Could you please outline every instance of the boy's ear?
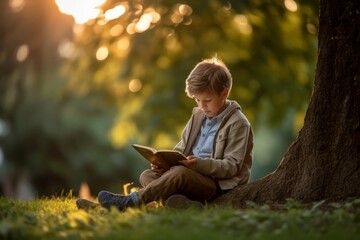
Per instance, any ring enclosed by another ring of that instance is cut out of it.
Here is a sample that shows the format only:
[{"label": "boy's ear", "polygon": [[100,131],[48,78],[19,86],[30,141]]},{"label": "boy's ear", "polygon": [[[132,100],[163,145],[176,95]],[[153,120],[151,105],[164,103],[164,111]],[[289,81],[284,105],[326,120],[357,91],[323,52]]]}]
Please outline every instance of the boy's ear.
[{"label": "boy's ear", "polygon": [[222,97],[227,98],[229,93],[229,88],[225,88],[222,92],[221,95]]}]

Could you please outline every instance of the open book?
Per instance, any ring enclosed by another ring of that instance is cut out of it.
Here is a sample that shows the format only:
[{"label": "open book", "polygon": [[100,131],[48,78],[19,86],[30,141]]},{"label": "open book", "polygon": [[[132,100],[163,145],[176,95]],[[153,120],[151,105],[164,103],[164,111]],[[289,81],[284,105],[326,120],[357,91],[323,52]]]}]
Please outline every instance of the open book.
[{"label": "open book", "polygon": [[170,167],[177,165],[181,165],[180,160],[182,160],[186,159],[185,154],[184,156],[181,152],[174,150],[157,150],[151,147],[139,145],[137,144],[132,144],[132,145],[147,161],[160,167],[166,170],[170,169]]}]

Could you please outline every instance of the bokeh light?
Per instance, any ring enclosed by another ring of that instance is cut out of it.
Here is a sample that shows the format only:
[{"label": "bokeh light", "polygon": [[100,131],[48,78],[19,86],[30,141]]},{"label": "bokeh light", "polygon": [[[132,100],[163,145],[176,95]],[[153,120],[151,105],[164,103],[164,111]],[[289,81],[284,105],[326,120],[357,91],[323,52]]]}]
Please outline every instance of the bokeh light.
[{"label": "bokeh light", "polygon": [[75,44],[67,39],[63,39],[59,44],[58,49],[59,56],[70,59],[75,57],[76,55],[76,49]]},{"label": "bokeh light", "polygon": [[297,3],[293,0],[285,0],[284,3],[285,7],[290,11],[292,12],[296,12],[298,8]]},{"label": "bokeh light", "polygon": [[76,34],[81,34],[84,30],[84,25],[78,24],[74,24],[72,28],[73,33]]},{"label": "bokeh light", "polygon": [[16,55],[16,59],[20,62],[22,62],[26,60],[29,54],[29,49],[28,45],[24,44],[20,46],[17,51]]},{"label": "bokeh light", "polygon": [[241,14],[236,14],[238,15],[235,15],[233,20],[236,27],[241,33],[247,35],[252,33],[252,26],[250,25],[248,20],[246,16]]},{"label": "bokeh light", "polygon": [[99,7],[104,4],[107,0],[85,0],[87,1],[81,0],[55,0],[55,1],[58,6],[60,11],[63,13],[70,15],[74,18],[76,23],[81,24],[83,24],[92,19],[94,19],[98,17],[102,12],[102,11]]},{"label": "bokeh light", "polygon": [[9,5],[13,12],[20,12],[24,7],[26,2],[24,1],[26,0],[9,0]]},{"label": "bokeh light", "polygon": [[134,23],[130,23],[127,27],[126,30],[128,34],[135,34],[136,32],[136,23],[132,22]]},{"label": "bokeh light", "polygon": [[180,4],[182,5],[179,5],[178,9],[180,14],[184,15],[185,16],[189,16],[191,15],[193,10],[192,9],[189,5],[184,4]]},{"label": "bokeh light", "polygon": [[96,52],[96,59],[100,61],[101,61],[105,60],[108,56],[109,52],[108,48],[104,46],[103,46],[99,48],[98,49]]},{"label": "bokeh light", "polygon": [[117,42],[117,47],[119,51],[124,51],[128,50],[128,49],[130,45],[130,40],[126,37],[124,37],[120,39]]},{"label": "bokeh light", "polygon": [[115,7],[106,11],[104,17],[105,15],[105,19],[109,21],[109,20],[113,20],[120,17],[121,16],[125,13],[126,9],[123,5],[119,5]]},{"label": "bokeh light", "polygon": [[110,35],[114,37],[118,36],[122,34],[124,30],[124,28],[121,24],[117,24],[113,26],[112,26],[110,30]]},{"label": "bokeh light", "polygon": [[309,33],[316,34],[317,33],[317,29],[315,25],[310,23],[307,23],[306,28]]},{"label": "bokeh light", "polygon": [[135,26],[136,32],[143,32],[147,30],[151,25],[152,20],[152,16],[149,14],[143,14],[140,19],[136,24]]},{"label": "bokeh light", "polygon": [[142,84],[140,80],[138,79],[132,79],[129,84],[129,90],[134,93],[140,91],[142,87]]},{"label": "bokeh light", "polygon": [[146,10],[146,13],[151,15],[152,23],[156,23],[160,21],[161,17],[161,15],[152,8],[150,8]]}]

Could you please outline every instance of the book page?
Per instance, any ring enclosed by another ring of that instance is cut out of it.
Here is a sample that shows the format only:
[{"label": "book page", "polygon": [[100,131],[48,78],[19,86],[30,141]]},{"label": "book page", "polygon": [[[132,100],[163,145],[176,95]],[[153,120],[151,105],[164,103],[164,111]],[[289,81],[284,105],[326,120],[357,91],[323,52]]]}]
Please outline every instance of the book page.
[{"label": "book page", "polygon": [[176,150],[157,150],[153,148],[136,144],[132,144],[132,145],[147,161],[160,167],[166,170],[167,170],[172,166],[181,165],[180,161],[186,159],[186,157],[180,152]]}]

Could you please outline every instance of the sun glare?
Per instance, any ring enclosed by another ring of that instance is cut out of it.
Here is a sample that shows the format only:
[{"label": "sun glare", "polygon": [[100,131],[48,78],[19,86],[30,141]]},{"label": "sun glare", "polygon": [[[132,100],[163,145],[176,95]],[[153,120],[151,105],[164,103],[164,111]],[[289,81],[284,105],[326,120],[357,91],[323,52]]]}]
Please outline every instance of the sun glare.
[{"label": "sun glare", "polygon": [[104,4],[107,0],[85,0],[87,1],[81,0],[55,0],[55,1],[58,6],[59,10],[63,13],[70,15],[74,18],[76,23],[81,24],[83,24],[92,19],[94,19],[99,16],[102,12],[102,11],[99,7]]},{"label": "sun glare", "polygon": [[152,19],[152,15],[145,13],[147,14],[143,14],[140,19],[136,24],[136,31],[139,32],[143,32],[147,30],[151,25]]},{"label": "sun glare", "polygon": [[125,13],[126,9],[123,5],[119,5],[115,7],[106,11],[105,14],[105,19],[108,20],[113,20],[117,18],[118,18]]},{"label": "sun glare", "polygon": [[109,51],[107,47],[103,46],[99,48],[96,53],[96,59],[100,61],[101,61],[105,60],[108,56],[109,55]]},{"label": "sun glare", "polygon": [[21,11],[25,5],[27,3],[23,0],[9,0],[9,5],[12,10],[12,11],[17,12]]},{"label": "sun glare", "polygon": [[292,12],[296,12],[298,8],[297,3],[293,0],[285,0],[284,3],[285,7],[290,11]]}]

